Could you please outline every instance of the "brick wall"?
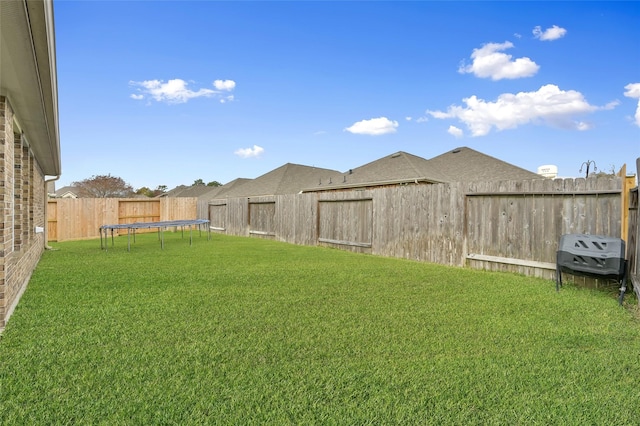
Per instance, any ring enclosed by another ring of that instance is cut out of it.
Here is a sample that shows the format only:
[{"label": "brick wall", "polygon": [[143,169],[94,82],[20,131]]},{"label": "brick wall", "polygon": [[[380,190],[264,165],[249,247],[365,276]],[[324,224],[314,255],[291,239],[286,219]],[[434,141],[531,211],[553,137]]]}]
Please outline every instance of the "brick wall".
[{"label": "brick wall", "polygon": [[45,186],[44,177],[24,137],[13,126],[13,112],[10,104],[5,97],[0,97],[0,330],[4,327],[24,291],[44,249],[45,239],[44,233],[35,233],[35,226],[44,227],[45,217]]}]

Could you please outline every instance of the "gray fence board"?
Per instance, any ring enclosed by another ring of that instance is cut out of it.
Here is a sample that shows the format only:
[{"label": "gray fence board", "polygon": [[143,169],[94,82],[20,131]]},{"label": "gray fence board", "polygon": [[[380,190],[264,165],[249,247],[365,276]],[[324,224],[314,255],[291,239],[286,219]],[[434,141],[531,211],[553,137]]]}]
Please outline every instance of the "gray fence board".
[{"label": "gray fence board", "polygon": [[[621,233],[621,179],[608,177],[572,179],[541,179],[529,181],[475,182],[428,185],[422,184],[383,187],[368,190],[297,194],[209,201],[208,218],[212,224],[222,224],[227,234],[273,238],[294,244],[335,246],[345,250],[445,264],[514,272],[553,279],[555,272],[549,265],[554,264],[559,236],[569,233],[587,233],[618,237]],[[215,215],[226,215],[223,220]]]}]

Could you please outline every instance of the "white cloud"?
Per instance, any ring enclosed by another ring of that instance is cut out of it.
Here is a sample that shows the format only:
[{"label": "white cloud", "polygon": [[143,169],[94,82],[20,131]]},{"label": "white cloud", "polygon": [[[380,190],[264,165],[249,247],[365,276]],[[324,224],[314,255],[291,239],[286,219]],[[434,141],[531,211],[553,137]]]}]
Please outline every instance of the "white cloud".
[{"label": "white cloud", "polygon": [[[172,79],[165,82],[164,80],[148,80],[140,82],[130,81],[129,85],[137,87],[137,93],[132,94],[131,98],[137,100],[141,100],[149,98],[159,102],[164,102],[172,104],[180,103],[184,103],[193,98],[219,96],[220,90],[229,91],[235,87],[235,82],[228,80],[215,80],[214,85],[218,90],[203,88],[196,90],[191,90],[185,80],[179,79]],[[230,100],[227,96],[226,101]]]},{"label": "white cloud", "polygon": [[572,120],[574,116],[589,113],[603,108],[590,105],[581,93],[573,90],[566,91],[560,90],[557,86],[549,84],[541,87],[537,92],[522,92],[515,94],[507,93],[500,95],[495,102],[488,102],[475,96],[463,99],[465,106],[450,106],[446,112],[438,111],[426,111],[432,117],[440,119],[456,118],[465,124],[474,136],[485,136],[494,128],[498,130],[510,129],[529,123],[542,123],[558,127],[582,130],[590,127],[581,122],[577,123]]},{"label": "white cloud", "polygon": [[543,41],[551,41],[556,40],[565,36],[567,32],[567,30],[556,25],[554,25],[550,28],[545,29],[547,30],[542,31],[541,26],[536,26],[533,30],[534,37]]},{"label": "white cloud", "polygon": [[239,157],[244,158],[258,157],[264,152],[264,148],[261,147],[257,145],[253,145],[253,147],[251,148],[242,148],[235,151],[234,154],[238,155]]},{"label": "white cloud", "polygon": [[625,86],[626,92],[623,94],[627,97],[640,99],[640,83],[632,83]]},{"label": "white cloud", "polygon": [[448,128],[447,132],[457,138],[461,138],[463,135],[463,130],[459,128],[452,125]]},{"label": "white cloud", "polygon": [[637,108],[634,116],[635,120],[635,124],[640,127],[640,83],[632,83],[625,86],[626,91],[624,94],[624,96],[636,99],[639,99]]},{"label": "white cloud", "polygon": [[593,126],[591,123],[585,122],[576,122],[576,127],[575,125],[576,130],[580,131],[584,131],[589,130],[593,128]]},{"label": "white cloud", "polygon": [[343,130],[356,134],[375,135],[380,135],[392,133],[395,133],[398,126],[399,125],[397,121],[392,121],[385,117],[380,117],[367,120],[363,120],[355,123],[351,126]]},{"label": "white cloud", "polygon": [[601,109],[606,110],[612,110],[616,107],[620,105],[620,101],[616,100],[614,100],[604,105]]},{"label": "white cloud", "polygon": [[224,91],[230,91],[234,89],[236,85],[235,81],[231,80],[215,80],[213,84],[216,89]]},{"label": "white cloud", "polygon": [[471,65],[464,66],[464,62],[458,69],[458,73],[471,73],[480,78],[491,78],[492,80],[511,79],[530,77],[536,74],[540,67],[534,62],[530,58],[524,57],[513,60],[512,56],[500,52],[513,47],[511,42],[504,43],[489,43],[484,45],[480,48],[473,50],[471,57],[473,61]]}]

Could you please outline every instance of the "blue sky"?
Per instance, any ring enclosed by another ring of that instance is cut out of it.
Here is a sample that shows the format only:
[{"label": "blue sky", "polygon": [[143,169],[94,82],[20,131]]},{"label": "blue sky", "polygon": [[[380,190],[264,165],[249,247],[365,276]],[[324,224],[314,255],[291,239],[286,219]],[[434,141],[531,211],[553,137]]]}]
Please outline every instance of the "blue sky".
[{"label": "blue sky", "polygon": [[542,165],[557,165],[559,177],[584,176],[583,162],[594,161],[599,171],[617,170],[626,162],[629,175],[636,172],[635,160],[640,154],[640,2],[499,2],[237,1],[84,1],[54,0],[63,174],[56,187],[101,174],[119,176],[136,188],[191,184],[197,179],[226,183],[236,178],[255,178],[287,163],[346,171],[401,150],[427,159],[464,145],[534,172]]}]

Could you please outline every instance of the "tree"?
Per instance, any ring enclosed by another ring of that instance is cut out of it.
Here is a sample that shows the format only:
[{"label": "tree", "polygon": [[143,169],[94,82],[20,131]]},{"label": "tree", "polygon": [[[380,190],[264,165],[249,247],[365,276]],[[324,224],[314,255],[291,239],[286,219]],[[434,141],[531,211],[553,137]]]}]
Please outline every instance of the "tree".
[{"label": "tree", "polygon": [[122,178],[109,175],[95,175],[90,178],[81,181],[73,182],[72,185],[78,188],[79,195],[83,197],[102,198],[123,198],[130,197],[134,192],[132,186],[125,182]]},{"label": "tree", "polygon": [[202,179],[198,179],[194,181],[193,186],[200,185],[205,185],[204,181]]},{"label": "tree", "polygon": [[223,185],[220,182],[216,181],[212,181],[208,183],[207,182],[207,186],[214,187],[218,187]]},{"label": "tree", "polygon": [[167,186],[165,185],[158,185],[158,187],[157,188],[153,190],[147,187],[142,187],[138,189],[137,189],[135,193],[139,195],[143,195],[151,198],[156,197],[160,195],[165,193],[167,190]]},{"label": "tree", "polygon": [[135,191],[136,194],[145,196],[150,197],[152,197],[152,191],[150,188],[146,187],[141,187]]}]

